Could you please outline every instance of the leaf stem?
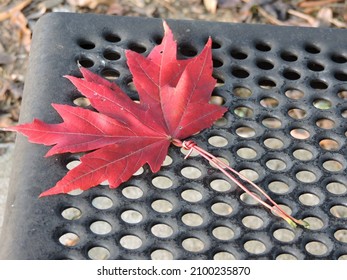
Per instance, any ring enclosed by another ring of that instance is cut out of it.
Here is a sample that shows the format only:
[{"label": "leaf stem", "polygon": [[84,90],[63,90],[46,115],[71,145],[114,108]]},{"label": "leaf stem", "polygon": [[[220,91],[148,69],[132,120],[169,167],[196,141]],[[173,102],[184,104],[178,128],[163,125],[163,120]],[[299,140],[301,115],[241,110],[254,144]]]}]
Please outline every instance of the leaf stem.
[{"label": "leaf stem", "polygon": [[[185,159],[189,157],[194,150],[201,156],[210,162],[213,162],[222,173],[224,174],[233,182],[243,190],[254,199],[270,210],[278,215],[282,218],[289,224],[293,227],[296,227],[297,224],[306,228],[310,227],[308,223],[302,220],[298,220],[288,214],[263,190],[258,186],[246,177],[235,170],[220,160],[197,145],[194,141],[188,140],[183,142],[178,139],[173,139],[172,142],[175,146],[182,147],[187,150],[189,150],[188,154],[185,157]],[[252,192],[244,185],[240,181],[235,178],[235,175],[250,185],[261,193],[270,203],[265,202],[257,195]]]}]

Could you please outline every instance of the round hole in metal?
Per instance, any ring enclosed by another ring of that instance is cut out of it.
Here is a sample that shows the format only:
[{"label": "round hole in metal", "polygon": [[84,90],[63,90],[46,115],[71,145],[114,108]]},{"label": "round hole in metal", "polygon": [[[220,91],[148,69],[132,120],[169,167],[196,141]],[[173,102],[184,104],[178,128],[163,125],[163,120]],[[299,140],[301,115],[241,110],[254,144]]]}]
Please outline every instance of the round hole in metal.
[{"label": "round hole in metal", "polygon": [[270,137],[272,138],[268,138],[264,140],[264,145],[268,148],[276,150],[279,149],[283,148],[284,144],[280,139],[274,138]]},{"label": "round hole in metal", "polygon": [[158,250],[154,250],[151,254],[151,259],[154,260],[173,260],[173,254],[169,251],[165,249],[156,249]]},{"label": "round hole in metal", "polygon": [[233,210],[231,206],[228,204],[224,202],[216,202],[211,206],[211,210],[216,214],[222,216],[226,216],[231,214]]},{"label": "round hole in metal", "polygon": [[342,229],[335,231],[334,236],[336,240],[343,243],[347,243],[347,230],[345,229]]},{"label": "round hole in metal", "polygon": [[95,63],[94,62],[92,59],[84,56],[80,56],[80,57],[77,61],[78,64],[85,68],[89,68],[93,67]]},{"label": "round hole in metal", "polygon": [[291,118],[299,120],[300,119],[301,119],[305,118],[307,114],[305,110],[298,108],[293,108],[289,110],[288,109],[288,114]]},{"label": "round hole in metal", "polygon": [[173,162],[173,160],[168,154],[165,158],[164,163],[163,161],[162,166],[168,166],[172,164]]},{"label": "round hole in metal", "polygon": [[99,220],[101,221],[96,221],[91,224],[90,226],[90,230],[94,233],[100,235],[104,235],[110,233],[112,231],[112,227],[108,222]]},{"label": "round hole in metal", "polygon": [[228,124],[228,120],[224,117],[221,118],[215,121],[213,125],[217,127],[224,127]]},{"label": "round hole in metal", "polygon": [[71,161],[66,164],[66,168],[69,170],[71,170],[75,168],[82,163],[80,162],[82,161],[77,160],[73,160]]},{"label": "round hole in metal", "polygon": [[253,159],[257,156],[257,152],[254,149],[246,147],[242,147],[237,150],[237,155],[242,158],[247,159]]},{"label": "round hole in metal", "polygon": [[189,238],[187,238],[182,241],[182,245],[185,250],[192,252],[198,252],[203,250],[205,246],[204,243],[204,242],[197,238],[193,237]]},{"label": "round hole in metal", "polygon": [[231,55],[234,59],[243,60],[247,58],[248,57],[247,53],[246,53],[239,49],[232,49],[230,53]]},{"label": "round hole in metal", "polygon": [[331,56],[331,60],[336,63],[343,64],[341,63],[346,63],[347,61],[347,57],[340,54],[332,54]]},{"label": "round hole in metal", "polygon": [[272,129],[277,129],[281,128],[282,124],[281,120],[278,119],[274,117],[267,117],[262,120],[262,124],[266,127]]},{"label": "round hole in metal", "polygon": [[196,213],[191,212],[183,215],[181,219],[184,224],[188,226],[194,227],[199,226],[203,223],[203,219],[200,215]]},{"label": "round hole in metal", "polygon": [[151,207],[156,211],[160,213],[165,213],[170,212],[173,208],[173,207],[172,203],[167,200],[163,199],[159,199],[152,202]]},{"label": "round hole in metal", "polygon": [[90,259],[97,260],[105,260],[110,258],[110,252],[107,248],[99,246],[95,246],[88,250],[88,256]]},{"label": "round hole in metal", "polygon": [[289,89],[285,91],[285,95],[289,98],[295,100],[296,100],[300,99],[304,97],[304,92],[300,90],[296,89],[292,88],[294,89]]},{"label": "round hole in metal", "polygon": [[310,133],[306,130],[302,128],[295,128],[290,131],[291,136],[297,139],[302,140],[308,139],[310,137]]},{"label": "round hole in metal", "polygon": [[256,49],[263,52],[267,52],[271,50],[271,46],[267,43],[263,42],[257,42],[255,45]]},{"label": "round hole in metal", "polygon": [[300,148],[302,149],[296,149],[293,153],[294,157],[302,161],[307,161],[312,159],[313,157],[313,156],[312,152],[306,149]]},{"label": "round hole in metal", "polygon": [[247,215],[249,216],[245,216],[242,220],[243,225],[248,228],[253,229],[258,229],[262,227],[264,223],[262,219],[256,216],[252,215]]},{"label": "round hole in metal", "polygon": [[210,104],[220,105],[220,106],[225,104],[225,101],[223,97],[216,95],[212,95],[210,99],[210,103],[209,101]]},{"label": "round hole in metal", "polygon": [[230,190],[231,188],[231,184],[227,181],[223,179],[216,179],[210,182],[210,184],[211,188],[219,192],[225,192]]},{"label": "round hole in metal", "polygon": [[83,39],[79,39],[81,40],[78,40],[78,44],[81,48],[86,50],[90,50],[95,48],[95,43],[91,41]]},{"label": "round hole in metal", "polygon": [[222,43],[215,40],[213,40],[212,43],[212,49],[217,49],[221,48],[222,44]]},{"label": "round hole in metal", "polygon": [[132,224],[136,224],[142,221],[143,220],[143,216],[139,211],[133,210],[125,210],[121,215],[121,219],[127,223]]},{"label": "round hole in metal", "polygon": [[239,78],[243,79],[248,77],[250,74],[246,69],[239,67],[233,67],[232,72],[231,70],[232,75],[238,78]]},{"label": "round hole in metal", "polygon": [[192,57],[196,56],[198,52],[196,48],[189,44],[183,44],[178,47],[180,53],[184,56],[188,57]]},{"label": "round hole in metal", "polygon": [[67,247],[72,247],[78,244],[80,240],[80,237],[76,234],[72,232],[67,232],[59,237],[59,242],[63,245]]},{"label": "round hole in metal", "polygon": [[69,195],[73,196],[77,196],[83,193],[83,190],[79,189],[74,189],[76,190],[73,190],[67,193]]},{"label": "round hole in metal", "polygon": [[280,170],[284,170],[286,167],[287,166],[285,162],[279,159],[271,159],[267,161],[266,162],[266,166],[270,169],[274,171]]},{"label": "round hole in metal", "polygon": [[91,104],[89,99],[85,97],[79,97],[75,99],[74,98],[73,103],[76,105],[80,107],[85,108],[89,107]]},{"label": "round hole in metal", "polygon": [[309,223],[310,226],[309,227],[310,230],[319,230],[323,228],[324,224],[322,220],[316,217],[312,216],[307,216],[309,217],[305,217],[303,220]]},{"label": "round hole in metal", "polygon": [[336,79],[339,81],[343,81],[343,82],[347,81],[347,73],[340,71],[338,71],[334,73],[335,80]]},{"label": "round hole in metal", "polygon": [[312,242],[308,242],[305,246],[305,250],[308,252],[313,255],[320,256],[325,254],[329,251],[328,250],[327,246],[323,243],[319,241],[310,241]]},{"label": "round hole in metal", "polygon": [[298,58],[298,56],[292,52],[288,51],[283,51],[282,53],[281,51],[280,57],[284,60],[289,62],[293,62],[297,60]]},{"label": "round hole in metal", "polygon": [[189,179],[196,179],[200,177],[201,177],[202,173],[198,168],[192,166],[188,166],[181,169],[181,174],[185,177]]},{"label": "round hole in metal", "polygon": [[137,176],[142,174],[144,172],[144,168],[142,167],[140,167],[133,175],[133,176]]},{"label": "round hole in metal", "polygon": [[280,102],[276,99],[271,97],[267,97],[260,100],[260,105],[261,105],[266,108],[274,108],[278,107],[279,103]]},{"label": "round hole in metal", "polygon": [[327,170],[327,171],[334,172],[338,172],[342,170],[343,168],[343,166],[339,161],[335,160],[328,160],[323,162],[323,168]]},{"label": "round hole in metal", "polygon": [[218,239],[223,241],[232,239],[234,236],[234,231],[228,227],[224,226],[220,226],[215,228],[214,228],[212,232],[213,236]]},{"label": "round hole in metal", "polygon": [[96,208],[102,210],[108,209],[112,207],[113,206],[113,202],[109,197],[103,196],[96,196],[92,201],[92,205]]},{"label": "round hole in metal", "polygon": [[312,54],[316,54],[320,53],[320,51],[319,47],[313,44],[306,44],[304,50],[305,48],[305,51]]},{"label": "round hole in metal", "polygon": [[113,43],[117,43],[117,42],[121,41],[121,39],[117,34],[111,33],[107,33],[105,34],[104,35],[104,39],[109,42]]},{"label": "round hole in metal", "polygon": [[301,182],[306,183],[310,183],[315,182],[317,178],[315,174],[312,172],[307,170],[303,170],[296,173],[296,178]]},{"label": "round hole in metal", "polygon": [[297,256],[296,258],[294,255],[287,253],[281,253],[283,254],[279,254],[276,258],[276,260],[297,260]]},{"label": "round hole in metal", "polygon": [[303,204],[307,206],[313,206],[318,205],[320,201],[319,197],[314,194],[310,193],[304,193],[299,196],[299,201]]},{"label": "round hole in metal", "polygon": [[339,143],[335,140],[326,138],[319,141],[319,143],[320,147],[324,149],[325,150],[331,151],[338,150],[340,147]]},{"label": "round hole in metal", "polygon": [[139,237],[135,235],[130,235],[130,234],[122,237],[119,242],[122,247],[130,250],[134,250],[140,248],[142,245],[142,241]]},{"label": "round hole in metal", "polygon": [[264,60],[258,60],[256,63],[257,67],[263,70],[270,70],[274,68],[274,64],[270,61]]},{"label": "round hole in metal", "polygon": [[242,118],[249,118],[253,116],[253,109],[250,108],[245,106],[239,106],[234,109],[234,113],[238,116]]},{"label": "round hole in metal", "polygon": [[163,176],[156,176],[156,177],[152,179],[152,184],[157,188],[162,189],[166,189],[170,188],[173,184],[173,182],[170,178]]},{"label": "round hole in metal", "polygon": [[300,79],[301,75],[297,72],[291,69],[285,69],[287,70],[283,71],[283,77],[289,80],[296,80]]},{"label": "round hole in metal", "polygon": [[173,229],[169,226],[165,224],[155,224],[151,229],[152,234],[160,238],[165,238],[170,237],[173,233]]},{"label": "round hole in metal", "polygon": [[249,89],[245,87],[237,87],[233,89],[233,94],[238,97],[241,98],[247,98],[251,96],[252,95],[252,91]]},{"label": "round hole in metal", "polygon": [[338,218],[347,218],[347,207],[344,205],[335,205],[330,208],[330,213],[334,216]]},{"label": "round hole in metal", "polygon": [[218,68],[222,66],[223,66],[223,61],[217,58],[213,57],[213,66],[214,68]]},{"label": "round hole in metal", "polygon": [[104,58],[111,61],[115,61],[121,58],[120,54],[118,52],[111,50],[107,49],[109,50],[105,50],[103,53]]},{"label": "round hole in metal", "polygon": [[322,90],[326,89],[328,88],[328,84],[327,83],[323,81],[318,79],[315,79],[310,81],[310,85],[313,89]]},{"label": "round hole in metal", "polygon": [[[242,193],[240,197],[241,201],[242,201],[247,204],[250,205],[255,205],[259,204],[259,202],[249,194],[247,193]],[[251,193],[257,197],[260,197],[257,194],[253,193]]]},{"label": "round hole in metal", "polygon": [[282,242],[290,242],[294,240],[295,236],[295,234],[290,230],[283,228],[279,228],[273,232],[273,236],[278,240]]},{"label": "round hole in metal", "polygon": [[289,190],[289,186],[285,182],[279,181],[272,181],[268,186],[271,191],[278,194],[283,194],[288,192]]},{"label": "round hole in metal", "polygon": [[241,170],[238,172],[247,178],[251,181],[255,181],[259,178],[259,174],[255,170],[247,168]]},{"label": "round hole in metal", "polygon": [[[287,205],[282,204],[278,203],[279,207],[286,213],[289,215],[293,214],[292,213],[292,212],[291,208]],[[271,213],[276,216],[280,216],[277,214],[278,213],[272,210]]]},{"label": "round hole in metal", "polygon": [[208,138],[208,143],[213,146],[216,147],[223,147],[227,145],[228,144],[228,140],[224,137],[216,135],[217,136],[212,136]]},{"label": "round hole in metal", "polygon": [[105,68],[101,71],[101,75],[108,80],[112,81],[116,80],[120,76],[120,72],[118,70],[111,68],[105,67],[107,68]]},{"label": "round hole in metal", "polygon": [[276,87],[276,83],[272,80],[268,78],[261,78],[260,80],[259,78],[258,84],[260,88],[265,89],[271,89]]},{"label": "round hole in metal", "polygon": [[337,93],[338,97],[344,100],[347,100],[347,90],[342,90]]},{"label": "round hole in metal", "polygon": [[69,208],[65,208],[61,213],[62,217],[68,220],[76,220],[80,218],[82,214],[82,211],[79,209],[75,207],[67,207]]},{"label": "round hole in metal", "polygon": [[255,136],[255,130],[253,128],[246,126],[240,126],[242,127],[238,127],[235,132],[236,132],[237,135],[243,138],[249,138]]},{"label": "round hole in metal", "polygon": [[345,184],[344,184],[340,182],[334,181],[327,184],[326,189],[331,193],[337,195],[345,194],[347,192],[347,188]]},{"label": "round hole in metal", "polygon": [[223,251],[221,252],[216,253],[213,257],[214,260],[234,260],[236,259],[234,255],[228,252]]},{"label": "round hole in metal", "polygon": [[217,81],[215,87],[217,88],[221,87],[225,85],[225,82],[223,78],[217,74],[213,74],[213,76]]},{"label": "round hole in metal", "polygon": [[[226,165],[229,165],[229,161],[226,159],[222,157],[216,157],[216,159],[222,162]],[[213,161],[211,161],[213,160],[209,161],[209,164],[214,168],[219,168],[217,164]]]},{"label": "round hole in metal", "polygon": [[318,127],[325,129],[330,129],[334,128],[335,124],[336,123],[332,120],[327,118],[323,118],[316,121],[317,128]]},{"label": "round hole in metal", "polygon": [[201,200],[203,196],[202,195],[199,191],[193,189],[189,189],[184,191],[181,193],[182,198],[187,201],[190,202],[194,203],[199,201]]},{"label": "round hole in metal", "polygon": [[129,44],[128,49],[129,49],[135,52],[140,53],[145,53],[147,49],[145,46],[138,43],[132,42],[134,43],[131,43]]},{"label": "round hole in metal", "polygon": [[320,98],[318,99],[317,99],[313,101],[313,105],[317,108],[321,110],[326,110],[331,109],[332,105],[332,103],[328,100]]},{"label": "round hole in metal", "polygon": [[266,250],[266,248],[265,244],[258,240],[250,240],[244,243],[244,249],[247,251],[252,254],[261,254],[265,252]]},{"label": "round hole in metal", "polygon": [[122,191],[122,193],[126,198],[131,199],[137,199],[142,197],[143,196],[143,192],[139,187],[135,186],[126,186]]},{"label": "round hole in metal", "polygon": [[307,66],[310,70],[318,72],[323,71],[325,67],[321,63],[314,61],[309,61],[307,64]]},{"label": "round hole in metal", "polygon": [[[181,153],[186,156],[190,151],[191,150],[188,150],[182,147],[180,150]],[[199,153],[198,152],[194,150],[194,151],[191,152],[189,156],[190,157],[194,157],[199,156]]]},{"label": "round hole in metal", "polygon": [[130,79],[127,83],[127,88],[131,91],[136,92],[136,88],[133,81],[131,80]]}]

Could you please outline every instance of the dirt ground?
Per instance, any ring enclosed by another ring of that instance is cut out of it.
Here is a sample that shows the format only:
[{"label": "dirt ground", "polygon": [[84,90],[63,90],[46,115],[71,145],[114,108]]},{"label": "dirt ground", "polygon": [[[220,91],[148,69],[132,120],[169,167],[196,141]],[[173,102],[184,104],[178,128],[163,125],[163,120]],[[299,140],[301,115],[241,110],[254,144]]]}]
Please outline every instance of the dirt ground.
[{"label": "dirt ground", "polygon": [[[272,1],[268,0],[129,0],[4,0],[0,0],[0,127],[6,127],[16,124],[18,120],[23,87],[30,48],[32,30],[37,20],[46,13],[56,12],[96,13],[113,15],[170,18],[181,19],[196,19],[212,21],[255,23],[261,23],[277,25],[287,25],[336,28],[346,28],[347,14],[347,1],[335,0]],[[14,134],[0,131],[0,143],[14,142]]]}]

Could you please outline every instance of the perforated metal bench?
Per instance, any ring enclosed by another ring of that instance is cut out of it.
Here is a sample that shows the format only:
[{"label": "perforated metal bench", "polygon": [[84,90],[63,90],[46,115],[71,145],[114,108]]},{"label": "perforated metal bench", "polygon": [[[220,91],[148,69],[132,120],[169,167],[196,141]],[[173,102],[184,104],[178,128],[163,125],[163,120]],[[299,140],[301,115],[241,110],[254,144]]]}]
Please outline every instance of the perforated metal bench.
[{"label": "perforated metal bench", "polygon": [[[298,228],[294,229],[246,196],[211,165],[200,157],[191,157],[186,160],[178,148],[172,147],[161,171],[153,175],[147,167],[116,189],[110,189],[105,185],[80,193],[39,198],[39,194],[53,185],[64,176],[78,156],[68,154],[44,158],[48,148],[28,143],[24,137],[18,136],[5,221],[1,238],[0,255],[2,259],[297,259],[347,259],[347,147],[347,30],[219,23],[196,21],[167,20],[178,42],[180,58],[193,56],[200,52],[208,37],[213,39],[214,76],[218,81],[211,102],[219,102],[230,109],[213,127],[192,138],[213,154],[226,160],[237,170],[243,172],[269,193],[272,198],[295,216],[310,223],[311,229]],[[56,13],[45,16],[36,24],[21,113],[20,122],[30,122],[35,117],[50,123],[57,123],[61,121],[50,104],[59,103],[82,106],[85,101],[70,82],[62,77],[67,74],[79,76],[78,63],[111,80],[115,80],[132,98],[137,99],[126,64],[124,49],[131,49],[146,55],[164,36],[161,19],[114,17],[101,15]]]}]

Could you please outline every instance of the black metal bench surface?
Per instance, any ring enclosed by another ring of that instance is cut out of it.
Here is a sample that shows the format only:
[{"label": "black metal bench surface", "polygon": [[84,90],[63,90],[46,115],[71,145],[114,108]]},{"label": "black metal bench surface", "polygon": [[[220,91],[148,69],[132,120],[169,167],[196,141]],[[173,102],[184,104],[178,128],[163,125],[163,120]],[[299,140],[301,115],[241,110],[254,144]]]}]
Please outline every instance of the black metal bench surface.
[{"label": "black metal bench surface", "polygon": [[[224,158],[237,170],[244,172],[296,217],[310,221],[311,229],[291,228],[282,220],[245,196],[209,163],[198,157],[191,157],[185,160],[181,151],[175,147],[170,148],[168,161],[157,174],[152,174],[147,167],[118,188],[110,190],[106,184],[84,192],[38,199],[38,195],[61,179],[77,156],[68,154],[44,158],[48,147],[28,143],[24,137],[18,135],[5,220],[1,240],[1,258],[6,259],[246,259],[338,259],[347,257],[346,139],[347,123],[347,30],[219,23],[197,21],[167,20],[177,40],[180,58],[190,57],[200,52],[208,37],[213,38],[214,77],[219,81],[213,93],[214,102],[221,102],[230,109],[222,119],[212,127],[193,137],[196,142],[216,156]],[[136,98],[124,53],[125,48],[147,55],[163,36],[162,20],[158,19],[115,17],[100,15],[55,13],[43,17],[37,24],[35,29],[21,112],[20,122],[31,122],[34,117],[50,123],[57,123],[61,121],[50,103],[78,104],[80,95],[69,81],[62,77],[67,74],[79,76],[78,63],[103,76],[118,83],[131,97]],[[188,175],[180,171],[188,166],[198,175]]]}]

